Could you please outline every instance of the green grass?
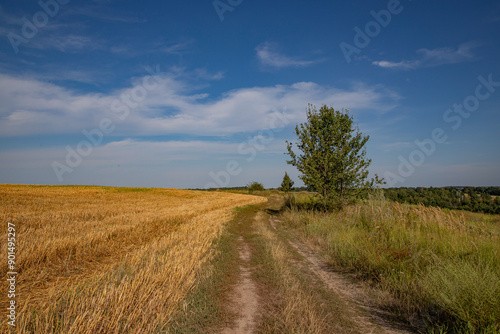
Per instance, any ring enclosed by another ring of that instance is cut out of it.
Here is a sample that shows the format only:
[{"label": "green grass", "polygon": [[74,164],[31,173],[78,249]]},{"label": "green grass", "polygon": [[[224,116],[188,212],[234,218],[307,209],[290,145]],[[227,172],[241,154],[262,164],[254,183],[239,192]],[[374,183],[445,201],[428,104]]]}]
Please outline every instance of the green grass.
[{"label": "green grass", "polygon": [[[334,265],[356,271],[363,278],[374,282],[383,289],[391,292],[400,302],[396,306],[402,315],[409,317],[416,314],[427,323],[426,332],[479,333],[496,333],[500,331],[500,242],[499,238],[500,216],[473,214],[377,200],[372,200],[351,206],[340,212],[323,213],[293,208],[282,213],[282,219],[307,241],[318,244]],[[304,203],[310,203],[306,195],[296,199],[297,205],[304,207]]]}]

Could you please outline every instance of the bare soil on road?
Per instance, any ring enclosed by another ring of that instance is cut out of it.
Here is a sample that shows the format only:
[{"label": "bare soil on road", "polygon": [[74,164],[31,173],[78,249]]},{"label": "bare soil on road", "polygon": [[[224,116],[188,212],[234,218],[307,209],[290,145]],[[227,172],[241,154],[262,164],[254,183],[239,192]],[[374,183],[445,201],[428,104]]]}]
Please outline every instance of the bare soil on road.
[{"label": "bare soil on road", "polygon": [[[399,321],[387,311],[377,307],[368,289],[340,272],[336,272],[323,260],[319,254],[304,244],[291,238],[282,222],[274,215],[281,205],[278,198],[269,198],[267,209],[249,211],[245,219],[238,222],[237,229],[238,233],[239,273],[237,282],[229,289],[230,293],[226,307],[229,313],[235,315],[232,322],[222,330],[222,334],[259,333],[368,333],[414,333],[414,331]],[[309,318],[309,322],[296,320],[301,316]],[[309,305],[306,299],[311,300],[314,306]],[[300,300],[301,295],[305,296],[303,304]],[[269,258],[265,257],[266,249],[268,250]]]},{"label": "bare soil on road", "polygon": [[254,333],[259,302],[259,298],[255,281],[252,278],[252,268],[250,267],[251,251],[249,246],[241,235],[239,238],[240,246],[239,244],[240,271],[237,285],[234,287],[231,298],[231,308],[237,310],[238,316],[232,327],[229,327],[223,330],[222,334],[239,334]]}]

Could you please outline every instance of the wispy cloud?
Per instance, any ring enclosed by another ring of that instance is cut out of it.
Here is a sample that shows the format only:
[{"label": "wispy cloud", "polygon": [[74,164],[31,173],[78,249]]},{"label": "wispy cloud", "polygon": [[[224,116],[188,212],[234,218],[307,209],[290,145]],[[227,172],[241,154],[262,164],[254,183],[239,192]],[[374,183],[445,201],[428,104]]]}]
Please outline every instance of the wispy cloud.
[{"label": "wispy cloud", "polygon": [[348,90],[322,86],[311,82],[300,82],[290,85],[281,85],[243,88],[229,91],[218,97],[211,97],[203,92],[196,91],[195,87],[199,87],[199,83],[191,84],[189,79],[199,74],[185,74],[177,70],[162,74],[162,82],[154,91],[150,91],[142,103],[132,110],[129,116],[124,120],[118,120],[117,115],[111,108],[113,102],[141,85],[142,78],[138,78],[132,82],[130,88],[118,90],[109,94],[84,94],[69,90],[63,87],[31,78],[23,78],[0,74],[0,86],[4,87],[0,92],[0,136],[13,136],[39,134],[77,134],[86,129],[98,126],[100,120],[105,117],[116,120],[118,125],[115,135],[128,136],[182,134],[210,136],[222,136],[237,133],[255,131],[269,127],[270,116],[281,108],[285,108],[293,122],[303,121],[307,103],[326,104],[358,111],[368,110],[385,112],[397,105],[398,95],[382,87],[358,85]]},{"label": "wispy cloud", "polygon": [[0,20],[3,24],[1,25],[16,25],[21,26],[23,23],[22,19],[22,15],[14,15],[6,13],[0,4]]},{"label": "wispy cloud", "polygon": [[256,47],[256,54],[258,59],[262,65],[272,67],[278,68],[293,67],[305,67],[310,66],[321,61],[322,60],[302,60],[298,58],[285,55],[280,53],[276,44],[265,42]]},{"label": "wispy cloud", "polygon": [[411,147],[415,146],[413,143],[409,142],[393,142],[395,143],[391,143],[383,145],[384,152],[385,151],[387,152],[392,151],[399,151],[403,149],[411,148]]},{"label": "wispy cloud", "polygon": [[168,55],[177,56],[181,59],[186,54],[193,53],[194,51],[195,40],[191,39],[178,41],[166,42],[162,41],[164,40],[154,42],[149,44],[142,48],[137,48],[136,46],[120,44],[109,47],[109,51],[114,54],[126,57],[134,57],[157,53],[158,54],[164,54]]},{"label": "wispy cloud", "polygon": [[45,50],[50,49],[54,49],[63,52],[79,52],[85,50],[85,51],[101,49],[104,47],[103,43],[89,36],[81,35],[51,35],[46,37],[41,35],[39,38],[33,40],[28,46],[39,49]]},{"label": "wispy cloud", "polygon": [[475,48],[479,46],[479,44],[474,42],[462,43],[458,48],[446,47],[431,49],[422,48],[416,51],[419,57],[413,60],[402,60],[398,62],[390,61],[387,60],[373,61],[372,64],[383,68],[394,69],[408,70],[426,67],[433,67],[448,64],[452,64],[475,60],[476,58],[472,51]]},{"label": "wispy cloud", "polygon": [[181,55],[183,54],[192,52],[193,46],[195,42],[195,41],[191,39],[189,40],[180,42],[172,43],[169,45],[163,46],[159,48],[159,50],[168,54]]},{"label": "wispy cloud", "polygon": [[126,23],[143,23],[147,22],[147,19],[139,17],[135,15],[128,13],[117,13],[116,6],[111,9],[107,7],[103,4],[99,6],[89,6],[77,8],[72,8],[70,11],[71,14],[81,15],[105,21],[110,21]]}]

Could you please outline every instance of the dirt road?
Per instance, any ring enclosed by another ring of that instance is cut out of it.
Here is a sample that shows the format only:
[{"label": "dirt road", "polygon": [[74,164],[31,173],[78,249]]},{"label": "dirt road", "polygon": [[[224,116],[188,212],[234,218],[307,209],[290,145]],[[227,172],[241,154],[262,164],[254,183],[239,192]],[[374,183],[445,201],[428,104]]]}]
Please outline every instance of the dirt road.
[{"label": "dirt road", "polygon": [[240,272],[237,284],[234,286],[231,298],[232,303],[231,307],[238,311],[238,316],[233,326],[224,329],[223,334],[240,334],[254,333],[259,302],[259,298],[255,281],[252,278],[252,269],[249,262],[251,257],[251,251],[249,245],[241,235],[239,239],[240,244],[239,249],[239,257],[241,262],[240,267]]},{"label": "dirt road", "polygon": [[253,211],[238,223],[239,243],[239,274],[237,282],[231,287],[230,300],[226,307],[235,314],[234,321],[221,332],[227,334],[252,333],[371,333],[412,333],[411,329],[400,323],[386,311],[380,309],[372,303],[368,291],[342,274],[335,271],[316,253],[284,232],[285,227],[275,214],[278,200],[272,198],[266,210]]}]

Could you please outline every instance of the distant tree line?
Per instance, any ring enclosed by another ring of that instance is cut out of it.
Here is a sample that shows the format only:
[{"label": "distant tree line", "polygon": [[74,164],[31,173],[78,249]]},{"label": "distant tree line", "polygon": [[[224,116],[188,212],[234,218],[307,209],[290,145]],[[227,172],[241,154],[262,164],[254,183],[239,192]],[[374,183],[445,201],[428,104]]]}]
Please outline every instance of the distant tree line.
[{"label": "distant tree line", "polygon": [[500,214],[500,187],[459,187],[425,188],[421,187],[411,188],[401,187],[403,188],[392,188],[384,189],[384,194],[387,199],[402,203],[415,204],[422,204],[426,206],[432,206],[445,208],[471,211],[476,212],[481,212],[493,214]]},{"label": "distant tree line", "polygon": [[[240,191],[244,190],[245,191],[249,190],[249,186],[236,186],[235,187],[231,187],[209,188],[189,188],[186,190],[207,191],[233,191],[235,190]],[[291,192],[312,192],[314,191],[310,189],[307,187],[304,186],[300,187],[294,187],[289,190]],[[280,186],[277,188],[266,188],[263,190],[269,190],[282,191]]]}]

